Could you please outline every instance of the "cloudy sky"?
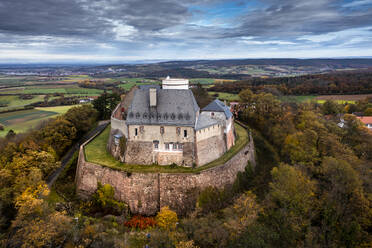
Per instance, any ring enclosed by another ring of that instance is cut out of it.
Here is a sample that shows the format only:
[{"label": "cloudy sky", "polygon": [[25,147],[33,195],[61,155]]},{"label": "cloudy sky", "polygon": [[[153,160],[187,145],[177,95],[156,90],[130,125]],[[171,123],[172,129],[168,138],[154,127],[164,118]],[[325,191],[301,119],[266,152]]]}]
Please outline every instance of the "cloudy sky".
[{"label": "cloudy sky", "polygon": [[372,56],[372,0],[259,0],[231,1],[209,0],[0,0],[0,63],[27,62],[95,62],[99,63],[124,62],[139,60],[211,59],[230,58],[263,58],[292,57],[299,58],[365,56]]}]

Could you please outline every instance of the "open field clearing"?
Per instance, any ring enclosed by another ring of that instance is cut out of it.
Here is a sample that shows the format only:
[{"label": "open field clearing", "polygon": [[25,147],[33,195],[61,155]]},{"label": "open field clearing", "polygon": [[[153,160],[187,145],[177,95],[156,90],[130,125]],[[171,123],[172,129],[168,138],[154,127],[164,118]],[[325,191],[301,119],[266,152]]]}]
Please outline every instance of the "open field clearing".
[{"label": "open field clearing", "polygon": [[368,97],[372,97],[372,94],[362,94],[358,95],[328,95],[318,96],[317,95],[316,100],[324,100],[322,101],[328,100],[345,101],[355,101],[362,100]]},{"label": "open field clearing", "polygon": [[281,96],[278,98],[282,101],[287,102],[295,102],[300,103],[311,102],[313,101],[321,104],[325,102],[327,100],[332,100],[340,104],[349,103],[354,103],[358,100],[360,100],[364,99],[368,96],[372,96],[372,95],[330,95],[316,96],[312,95],[302,96],[295,96],[291,95],[293,96]]},{"label": "open field clearing", "polygon": [[211,84],[215,83],[215,79],[211,78],[192,78],[194,79],[190,79],[190,83],[195,84],[199,83],[202,84]]},{"label": "open field clearing", "polygon": [[18,96],[0,96],[0,112],[6,111],[14,109],[18,109],[30,104],[37,102],[45,101],[44,100],[44,95],[36,95],[31,99],[22,99]]},{"label": "open field clearing", "polygon": [[[221,92],[215,92],[211,91],[209,92],[208,93],[208,94],[221,100],[232,101],[239,101],[239,97],[238,94],[234,94]],[[219,95],[217,96],[214,95]]]},{"label": "open field clearing", "polygon": [[73,105],[69,106],[47,107],[18,111],[6,113],[0,113],[0,123],[5,127],[5,131],[0,131],[0,137],[5,136],[9,130],[13,130],[17,133],[24,132],[32,128],[37,126],[42,120],[47,120],[48,118],[52,118],[65,113],[71,108],[78,105]]}]

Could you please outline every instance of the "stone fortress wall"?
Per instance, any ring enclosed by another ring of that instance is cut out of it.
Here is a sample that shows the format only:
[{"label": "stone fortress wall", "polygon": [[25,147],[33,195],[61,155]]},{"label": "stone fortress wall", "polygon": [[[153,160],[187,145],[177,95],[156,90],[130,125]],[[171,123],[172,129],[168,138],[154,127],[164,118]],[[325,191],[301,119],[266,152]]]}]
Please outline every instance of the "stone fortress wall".
[{"label": "stone fortress wall", "polygon": [[134,173],[117,170],[85,161],[84,151],[84,147],[89,141],[84,144],[80,147],[76,176],[76,180],[77,194],[83,198],[88,198],[96,191],[98,182],[112,185],[115,190],[115,198],[128,204],[132,212],[136,214],[153,215],[163,206],[168,206],[179,214],[184,214],[195,206],[195,197],[197,193],[209,186],[220,188],[233,183],[238,173],[244,171],[249,160],[255,166],[255,150],[253,140],[250,134],[250,142],[234,156],[225,163],[196,173]]}]

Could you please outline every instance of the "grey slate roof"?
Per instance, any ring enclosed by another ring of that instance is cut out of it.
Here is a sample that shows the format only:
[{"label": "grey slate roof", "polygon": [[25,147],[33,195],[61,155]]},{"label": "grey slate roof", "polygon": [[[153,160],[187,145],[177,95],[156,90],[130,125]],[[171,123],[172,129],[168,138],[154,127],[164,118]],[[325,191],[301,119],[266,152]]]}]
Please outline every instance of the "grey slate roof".
[{"label": "grey slate roof", "polygon": [[217,99],[215,100],[202,109],[202,111],[220,112],[224,112],[226,119],[230,119],[228,118],[232,117],[232,114],[229,108],[224,103]]},{"label": "grey slate roof", "polygon": [[195,126],[195,130],[199,130],[213,125],[218,124],[218,121],[214,119],[211,118],[209,114],[201,112],[199,116]]},{"label": "grey slate roof", "polygon": [[155,87],[157,90],[157,103],[156,107],[150,107],[149,102],[149,88],[153,87],[143,87],[136,90],[131,104],[128,110],[126,123],[129,125],[165,125],[188,126],[195,126],[196,114],[200,109],[196,102],[196,101],[191,90],[162,89]]}]

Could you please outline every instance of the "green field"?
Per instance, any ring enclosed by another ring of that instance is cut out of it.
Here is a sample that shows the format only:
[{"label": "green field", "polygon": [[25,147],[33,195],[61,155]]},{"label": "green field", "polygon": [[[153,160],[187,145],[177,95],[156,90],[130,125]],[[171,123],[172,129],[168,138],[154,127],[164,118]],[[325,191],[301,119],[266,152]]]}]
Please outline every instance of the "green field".
[{"label": "green field", "polygon": [[282,96],[278,97],[281,101],[286,102],[294,102],[298,103],[311,102],[313,100],[315,100],[316,96],[309,95],[307,96],[297,96],[292,95],[288,96]]},{"label": "green field", "polygon": [[24,132],[38,125],[40,121],[55,117],[62,114],[66,113],[71,107],[77,106],[76,104],[71,106],[45,107],[19,111],[4,113],[0,113],[0,123],[5,127],[5,131],[0,131],[0,137],[5,136],[11,129],[17,133]]},{"label": "green field", "polygon": [[43,86],[29,86],[21,87],[14,89],[11,88],[7,89],[1,89],[0,93],[5,94],[52,94],[56,93],[69,94],[76,94],[93,95],[97,95],[101,94],[104,90],[97,89],[83,88],[73,85],[47,85]]},{"label": "green field", "polygon": [[192,78],[194,79],[190,79],[190,83],[195,84],[199,83],[202,84],[213,84],[215,83],[215,79],[209,78]]},{"label": "green field", "polygon": [[[279,99],[284,102],[293,102],[300,103],[311,102],[315,102],[321,104],[322,104],[327,100],[321,99],[317,99],[320,98],[329,97],[327,96],[316,96],[312,95],[302,96],[296,96],[292,95],[290,96],[280,96]],[[335,100],[329,99],[331,100],[338,103],[339,104],[351,103],[355,104],[356,101],[352,100],[350,100],[344,99],[346,100],[339,99]],[[342,98],[341,94],[340,97]]]},{"label": "green field", "polygon": [[0,106],[1,104],[5,104],[8,106],[4,107],[0,107],[0,112],[9,110],[21,108],[27,105],[37,102],[44,101],[44,95],[36,95],[31,99],[20,99],[19,96],[0,96]]},{"label": "green field", "polygon": [[129,172],[152,172],[175,173],[196,173],[208,168],[210,168],[224,163],[241,150],[249,141],[249,137],[247,132],[244,128],[237,124],[235,125],[237,136],[236,142],[234,146],[222,156],[218,159],[211,162],[203,166],[194,169],[186,167],[176,166],[178,167],[173,168],[169,166],[149,165],[131,165],[122,163],[115,159],[111,154],[107,152],[106,147],[110,132],[110,125],[98,136],[85,146],[84,150],[85,152],[85,157],[87,161],[109,167],[114,169],[121,170]]},{"label": "green field", "polygon": [[225,100],[230,102],[233,101],[239,101],[240,99],[238,95],[239,94],[235,94],[220,92],[215,92],[209,91],[208,94],[214,96],[212,95],[218,94],[217,98],[221,100]]}]

